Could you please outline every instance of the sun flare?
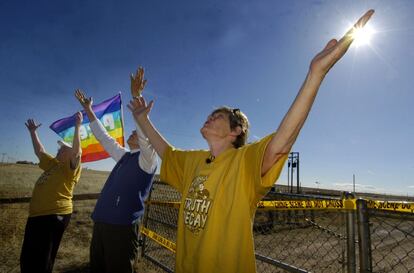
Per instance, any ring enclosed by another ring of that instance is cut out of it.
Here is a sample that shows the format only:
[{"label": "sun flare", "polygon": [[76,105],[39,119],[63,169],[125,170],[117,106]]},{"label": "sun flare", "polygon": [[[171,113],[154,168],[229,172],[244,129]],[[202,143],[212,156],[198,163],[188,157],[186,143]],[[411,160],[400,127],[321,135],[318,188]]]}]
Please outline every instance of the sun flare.
[{"label": "sun flare", "polygon": [[366,27],[355,27],[352,32],[351,35],[354,40],[353,44],[357,47],[365,45],[369,45],[373,36],[373,35],[375,32],[373,28],[369,26],[364,26]]}]

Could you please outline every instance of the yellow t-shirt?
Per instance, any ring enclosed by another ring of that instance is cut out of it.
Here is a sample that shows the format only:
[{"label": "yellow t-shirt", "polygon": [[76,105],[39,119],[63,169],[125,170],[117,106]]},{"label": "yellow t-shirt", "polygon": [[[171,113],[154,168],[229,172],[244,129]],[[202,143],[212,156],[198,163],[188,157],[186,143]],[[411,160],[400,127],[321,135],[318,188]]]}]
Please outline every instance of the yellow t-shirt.
[{"label": "yellow t-shirt", "polygon": [[54,158],[50,155],[43,152],[40,158],[39,167],[44,171],[37,181],[34,188],[30,204],[29,217],[54,214],[68,214],[72,213],[72,200],[73,190],[80,177],[81,171],[81,163],[74,171],[70,166],[70,161],[61,162]]},{"label": "yellow t-shirt", "polygon": [[256,272],[252,227],[257,203],[268,191],[275,182],[279,176],[287,156],[282,157],[262,178],[261,173],[262,162],[265,149],[273,135],[269,135],[256,143],[250,144],[238,149],[229,149],[214,159],[213,163],[207,164],[206,160],[209,155],[209,151],[182,151],[169,148],[164,153],[162,163],[160,178],[174,187],[182,194],[178,223],[175,273],[201,273],[205,272],[248,273]]}]

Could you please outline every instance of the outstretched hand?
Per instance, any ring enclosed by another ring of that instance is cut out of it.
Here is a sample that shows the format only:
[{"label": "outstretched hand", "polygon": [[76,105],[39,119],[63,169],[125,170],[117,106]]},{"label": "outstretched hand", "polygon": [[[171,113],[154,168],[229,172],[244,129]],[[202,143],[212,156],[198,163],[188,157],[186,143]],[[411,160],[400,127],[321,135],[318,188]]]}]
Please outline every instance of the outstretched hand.
[{"label": "outstretched hand", "polygon": [[93,103],[93,98],[91,97],[87,98],[84,92],[80,89],[76,89],[75,92],[75,96],[78,100],[84,109],[90,109],[92,107]]},{"label": "outstretched hand", "polygon": [[144,89],[147,82],[146,78],[145,80],[144,77],[144,69],[141,67],[139,67],[136,72],[135,77],[133,73],[130,75],[131,85],[131,95],[133,98],[141,96],[143,89]]},{"label": "outstretched hand", "polygon": [[29,119],[25,122],[25,124],[26,126],[29,131],[32,132],[36,131],[37,129],[38,128],[43,125],[41,123],[37,124],[36,123],[33,118],[32,120],[31,118]]},{"label": "outstretched hand", "polygon": [[29,131],[31,132],[35,132],[41,125],[42,124],[36,124],[36,122],[32,119],[28,119],[26,123],[25,124]]},{"label": "outstretched hand", "polygon": [[364,27],[374,13],[374,10],[371,9],[365,13],[345,35],[338,41],[335,39],[330,40],[322,51],[315,56],[312,61],[310,67],[311,72],[315,72],[321,76],[325,76],[333,65],[344,55],[352,43],[354,39],[355,28],[356,29]]},{"label": "outstretched hand", "polygon": [[145,100],[142,96],[138,96],[140,97],[133,98],[130,102],[127,107],[129,108],[133,115],[136,120],[138,120],[144,117],[147,117],[153,106],[153,101],[151,101],[148,105]]},{"label": "outstretched hand", "polygon": [[42,124],[36,124],[36,122],[32,119],[28,119],[26,123],[25,124],[28,129],[30,133],[35,154],[40,159],[45,150],[40,140],[36,131],[41,125]]}]

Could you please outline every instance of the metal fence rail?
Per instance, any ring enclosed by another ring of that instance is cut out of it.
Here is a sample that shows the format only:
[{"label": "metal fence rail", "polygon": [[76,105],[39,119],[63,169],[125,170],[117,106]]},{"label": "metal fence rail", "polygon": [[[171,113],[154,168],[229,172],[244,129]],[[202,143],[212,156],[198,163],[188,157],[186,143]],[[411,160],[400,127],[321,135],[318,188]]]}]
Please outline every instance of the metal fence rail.
[{"label": "metal fence rail", "polygon": [[[356,200],[351,196],[336,198],[308,195],[283,194],[271,192],[258,205],[253,228],[257,267],[257,272],[414,272],[414,203],[407,203],[399,208],[405,213],[397,212],[399,205],[381,204],[373,205],[373,201],[362,200]],[[180,195],[168,185],[156,182],[147,205],[147,211],[144,222],[144,228],[152,232],[151,236],[145,235],[141,254],[158,265],[163,270],[167,272],[173,272],[175,256],[174,252],[176,237],[176,230]],[[383,211],[384,207],[388,207],[389,211]]]}]

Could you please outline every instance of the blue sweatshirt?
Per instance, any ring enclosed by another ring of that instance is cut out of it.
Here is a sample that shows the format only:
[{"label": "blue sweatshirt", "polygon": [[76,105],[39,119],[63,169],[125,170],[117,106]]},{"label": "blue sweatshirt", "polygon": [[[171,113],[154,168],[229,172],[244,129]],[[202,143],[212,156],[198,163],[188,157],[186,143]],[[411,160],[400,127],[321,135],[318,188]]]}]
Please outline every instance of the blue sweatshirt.
[{"label": "blue sweatshirt", "polygon": [[149,174],[142,170],[138,163],[139,152],[132,153],[127,151],[117,163],[111,172],[102,190],[91,217],[96,222],[124,225],[134,224],[144,213],[144,202],[148,195],[153,181],[154,173]]}]

